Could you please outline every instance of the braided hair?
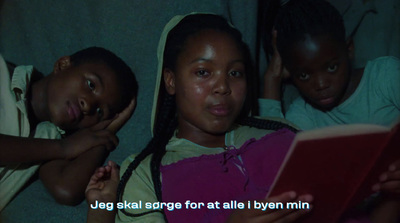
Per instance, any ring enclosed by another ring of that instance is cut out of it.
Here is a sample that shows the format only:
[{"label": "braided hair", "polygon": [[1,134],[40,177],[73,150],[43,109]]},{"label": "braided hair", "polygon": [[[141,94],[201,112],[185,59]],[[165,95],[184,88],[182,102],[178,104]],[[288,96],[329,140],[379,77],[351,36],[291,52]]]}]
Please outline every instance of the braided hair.
[{"label": "braided hair", "polygon": [[[132,173],[138,166],[147,156],[152,155],[150,165],[152,178],[157,199],[162,202],[162,196],[160,174],[160,167],[162,159],[166,151],[166,146],[173,135],[178,125],[176,114],[176,109],[175,96],[167,94],[162,83],[160,86],[160,92],[163,91],[160,95],[160,106],[157,114],[154,131],[154,136],[143,151],[131,162],[122,176],[117,191],[117,199],[121,202],[124,188]],[[257,83],[253,79],[252,68],[249,50],[247,46],[242,40],[240,32],[228,24],[228,23],[223,17],[209,14],[194,14],[185,17],[180,23],[171,30],[168,35],[163,56],[164,60],[163,67],[175,71],[177,58],[184,48],[188,37],[192,36],[205,29],[212,29],[224,32],[231,36],[236,42],[247,61],[245,61],[246,70],[246,74],[248,89],[256,89],[250,85]],[[253,102],[256,97],[251,92],[247,92],[246,102],[242,112],[238,119],[238,123],[255,127],[260,128],[275,130],[283,128],[288,128],[295,131],[292,127],[280,122],[267,120],[260,120],[246,116],[253,111]],[[164,212],[161,210],[153,210],[137,214],[129,213],[122,209],[121,212],[128,216],[137,217],[156,212]]]},{"label": "braided hair", "polygon": [[325,0],[291,0],[282,6],[279,10],[275,20],[274,27],[277,31],[278,35],[277,42],[277,47],[284,63],[285,63],[290,55],[290,51],[295,43],[305,40],[306,35],[317,36],[327,35],[339,42],[346,43],[345,30],[343,19],[341,15],[337,9]]}]

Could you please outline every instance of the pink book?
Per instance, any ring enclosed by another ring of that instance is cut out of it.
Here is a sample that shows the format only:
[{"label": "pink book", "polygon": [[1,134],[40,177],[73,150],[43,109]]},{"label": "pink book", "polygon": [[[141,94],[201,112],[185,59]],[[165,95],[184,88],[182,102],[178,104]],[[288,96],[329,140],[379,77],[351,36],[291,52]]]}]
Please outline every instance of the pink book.
[{"label": "pink book", "polygon": [[304,218],[302,222],[306,223],[325,222],[323,223],[337,222],[346,210],[353,207],[361,202],[372,194],[372,186],[379,181],[379,175],[388,170],[389,165],[400,158],[400,121],[391,128],[376,125],[362,124],[354,124],[337,126],[301,132],[295,138],[272,186],[268,196],[273,196],[288,191],[295,191],[299,194],[312,194],[314,199],[312,212]]}]

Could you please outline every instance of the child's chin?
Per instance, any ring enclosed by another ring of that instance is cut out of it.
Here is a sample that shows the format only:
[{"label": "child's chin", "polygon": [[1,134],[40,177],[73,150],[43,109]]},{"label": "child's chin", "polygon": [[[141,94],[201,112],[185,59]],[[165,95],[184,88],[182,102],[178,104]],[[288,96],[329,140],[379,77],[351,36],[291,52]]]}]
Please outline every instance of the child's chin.
[{"label": "child's chin", "polygon": [[336,105],[336,103],[331,103],[333,104],[318,104],[315,106],[313,107],[317,107],[320,111],[321,110],[325,112],[332,110]]},{"label": "child's chin", "polygon": [[332,110],[335,106],[336,108],[337,103],[335,102],[334,102],[327,104],[315,103],[309,102],[313,107],[319,110],[326,112]]}]

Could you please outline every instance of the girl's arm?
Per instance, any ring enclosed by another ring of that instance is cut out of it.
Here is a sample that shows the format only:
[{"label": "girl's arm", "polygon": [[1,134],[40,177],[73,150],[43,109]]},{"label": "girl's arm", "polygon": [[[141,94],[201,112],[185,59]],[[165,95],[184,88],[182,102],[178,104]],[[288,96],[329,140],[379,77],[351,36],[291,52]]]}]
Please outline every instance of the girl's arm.
[{"label": "girl's arm", "polygon": [[113,133],[108,130],[103,129],[111,123],[111,121],[104,121],[89,129],[84,129],[79,131],[64,139],[47,139],[29,138],[12,136],[0,134],[0,165],[3,165],[19,163],[38,163],[51,160],[60,159],[69,159],[77,157],[80,154],[94,147],[105,144],[108,149],[112,149],[117,142],[117,139]]},{"label": "girl's arm", "polygon": [[0,165],[3,165],[19,163],[37,163],[48,160],[53,159],[62,159],[66,157],[64,149],[63,149],[59,140],[28,138],[19,137],[0,134],[0,144],[2,145],[0,149]]},{"label": "girl's arm", "polygon": [[370,217],[372,222],[381,223],[387,223],[396,222],[400,221],[400,160],[398,160],[390,165],[387,171],[381,174],[378,184],[374,185],[373,189],[380,192],[380,196],[378,200],[376,205],[373,210]]},{"label": "girl's arm", "polygon": [[85,187],[87,186],[87,183],[97,167],[102,165],[109,153],[106,148],[102,146],[98,146],[82,154],[75,159],[71,160],[56,160],[50,161],[42,165],[39,170],[39,176],[46,188],[55,199],[59,203],[66,205],[77,205],[84,200]]},{"label": "girl's arm", "polygon": [[287,70],[283,67],[281,58],[276,46],[277,32],[275,29],[272,33],[272,38],[273,54],[270,62],[268,66],[267,70],[264,75],[264,90],[262,96],[259,100],[259,115],[262,117],[279,117],[284,118],[281,102],[281,88],[283,80],[289,77]]},{"label": "girl's arm", "polygon": [[277,31],[273,29],[272,35],[273,39],[272,37],[273,54],[267,70],[265,74],[264,75],[264,89],[263,98],[270,99],[272,99],[280,101],[281,99],[281,89],[282,81],[290,76],[289,75],[289,74],[285,68],[283,67],[281,58],[276,45],[277,35]]}]

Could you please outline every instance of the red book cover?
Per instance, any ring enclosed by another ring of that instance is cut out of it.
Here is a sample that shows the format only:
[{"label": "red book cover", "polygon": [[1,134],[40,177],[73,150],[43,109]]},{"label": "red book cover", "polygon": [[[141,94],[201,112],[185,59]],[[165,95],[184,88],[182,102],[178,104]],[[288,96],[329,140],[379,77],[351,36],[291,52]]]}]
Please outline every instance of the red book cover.
[{"label": "red book cover", "polygon": [[312,212],[306,216],[302,222],[307,223],[323,222],[325,223],[336,222],[347,209],[359,203],[373,193],[372,185],[378,182],[378,176],[388,169],[390,164],[400,158],[400,141],[399,124],[394,129],[374,125],[352,124],[301,132],[297,135],[280,169],[268,195],[269,197],[289,191],[295,191],[299,194],[310,194],[314,196]]}]

